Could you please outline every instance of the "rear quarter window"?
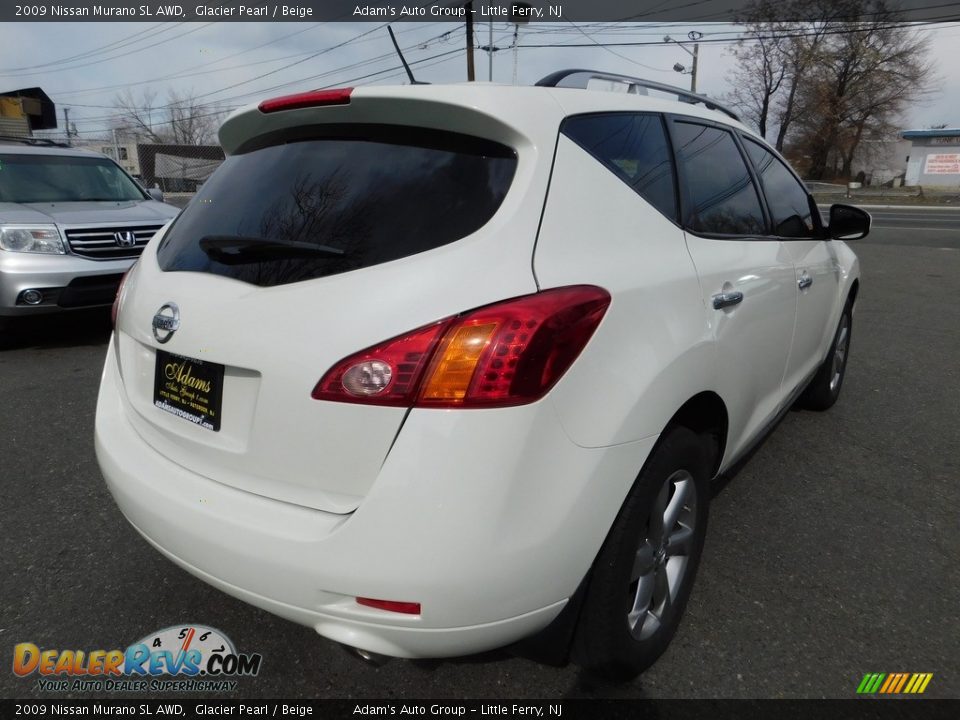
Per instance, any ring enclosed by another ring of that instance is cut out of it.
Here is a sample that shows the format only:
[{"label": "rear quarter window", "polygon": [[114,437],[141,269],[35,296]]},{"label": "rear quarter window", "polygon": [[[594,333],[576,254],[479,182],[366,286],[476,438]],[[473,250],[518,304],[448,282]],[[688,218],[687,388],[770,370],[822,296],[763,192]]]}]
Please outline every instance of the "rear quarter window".
[{"label": "rear quarter window", "polygon": [[279,285],[351,271],[406,257],[457,241],[481,229],[497,211],[511,186],[517,164],[516,151],[498,143],[453,133],[384,126],[352,126],[339,128],[299,129],[296,134],[258,139],[225,161],[171,227],[157,253],[162,270],[208,272],[263,286]]},{"label": "rear quarter window", "polygon": [[619,112],[573,116],[564,121],[561,131],[605,166],[614,174],[671,220],[676,221],[677,209],[673,161],[663,122],[659,115],[651,113],[627,113]]}]

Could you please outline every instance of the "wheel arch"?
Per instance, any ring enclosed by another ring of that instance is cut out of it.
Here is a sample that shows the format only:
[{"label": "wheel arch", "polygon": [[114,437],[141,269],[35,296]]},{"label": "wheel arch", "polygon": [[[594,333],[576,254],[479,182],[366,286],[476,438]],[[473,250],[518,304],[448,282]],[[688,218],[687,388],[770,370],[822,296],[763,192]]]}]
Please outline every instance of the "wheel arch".
[{"label": "wheel arch", "polygon": [[854,279],[848,292],[847,298],[844,305],[848,305],[853,309],[856,303],[860,285],[859,277]]},{"label": "wheel arch", "polygon": [[673,415],[664,428],[663,433],[667,432],[671,427],[680,426],[687,428],[699,435],[709,438],[714,445],[712,464],[712,474],[715,476],[719,470],[726,448],[729,425],[729,420],[726,405],[720,396],[712,391],[703,391],[688,399]]}]

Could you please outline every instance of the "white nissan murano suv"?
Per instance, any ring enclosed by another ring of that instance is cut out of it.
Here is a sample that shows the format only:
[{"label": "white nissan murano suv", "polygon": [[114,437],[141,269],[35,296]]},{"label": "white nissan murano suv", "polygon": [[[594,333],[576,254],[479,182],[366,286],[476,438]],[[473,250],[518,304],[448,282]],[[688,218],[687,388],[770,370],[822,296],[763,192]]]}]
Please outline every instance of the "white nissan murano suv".
[{"label": "white nissan murano suv", "polygon": [[125,517],[160,553],[216,588],[369,655],[432,658],[474,653],[553,633],[575,663],[614,678],[631,678],[655,661],[675,634],[693,585],[706,531],[711,480],[730,468],[795,402],[822,411],[836,402],[844,378],[859,280],[858,260],[845,243],[870,231],[867,212],[837,204],[825,224],[803,183],[779,154],[714,100],[643,80],[586,71],[562,71],[529,88],[476,83],[323,90],[269,100],[234,113],[219,131],[227,159],[178,218],[152,239],[120,288],[96,415],[96,450],[105,480]]}]

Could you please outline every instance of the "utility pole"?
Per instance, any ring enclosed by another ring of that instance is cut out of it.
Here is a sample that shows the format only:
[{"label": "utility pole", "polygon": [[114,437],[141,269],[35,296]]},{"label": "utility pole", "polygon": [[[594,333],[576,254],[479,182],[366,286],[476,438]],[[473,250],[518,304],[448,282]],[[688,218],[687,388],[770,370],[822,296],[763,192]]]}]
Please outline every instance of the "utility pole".
[{"label": "utility pole", "polygon": [[520,25],[527,24],[529,17],[528,12],[532,6],[523,2],[515,2],[511,4],[509,20],[515,27],[513,38],[513,85],[518,85],[518,63],[519,59],[518,52],[518,42]]},{"label": "utility pole", "polygon": [[69,115],[70,109],[69,107],[64,107],[64,121],[67,143],[69,146],[71,137],[70,128]]},{"label": "utility pole", "polygon": [[489,23],[489,44],[485,46],[480,46],[479,49],[488,53],[488,79],[491,83],[493,80],[493,53],[501,49],[497,47],[493,46],[493,23],[491,19]]},{"label": "utility pole", "polygon": [[697,92],[697,77],[698,63],[699,43],[694,43],[692,58],[691,81],[691,92]]},{"label": "utility pole", "polygon": [[119,148],[117,137],[117,131],[115,127],[112,131],[114,150],[115,155],[114,159],[119,165],[120,161],[120,157]]},{"label": "utility pole", "polygon": [[702,34],[698,31],[689,31],[688,38],[694,42],[692,51],[684,44],[672,38],[668,35],[664,37],[664,42],[672,42],[680,47],[692,57],[692,68],[688,71],[684,65],[677,63],[673,66],[674,70],[682,74],[689,74],[691,77],[691,92],[696,92],[697,84],[699,45],[696,41],[702,38]]},{"label": "utility pole", "polygon": [[488,81],[492,82],[493,78],[493,22],[491,18],[489,22],[488,49]]},{"label": "utility pole", "polygon": [[473,48],[474,43],[473,34],[473,21],[472,2],[468,2],[464,5],[466,12],[466,42],[467,64],[467,79],[471,82],[475,81],[474,53]]}]

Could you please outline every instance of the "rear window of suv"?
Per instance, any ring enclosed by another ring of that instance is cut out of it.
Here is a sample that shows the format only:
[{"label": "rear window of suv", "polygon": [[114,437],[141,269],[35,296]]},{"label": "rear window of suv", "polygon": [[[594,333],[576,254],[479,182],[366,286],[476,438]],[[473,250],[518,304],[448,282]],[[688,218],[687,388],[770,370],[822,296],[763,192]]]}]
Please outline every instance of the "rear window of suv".
[{"label": "rear window of suv", "polygon": [[255,139],[225,161],[168,231],[157,253],[162,270],[207,272],[262,286],[276,286],[360,269],[440,247],[472,234],[486,224],[499,208],[511,184],[518,163],[515,151],[498,143],[454,133],[387,126],[329,126],[325,128],[304,128]]}]

